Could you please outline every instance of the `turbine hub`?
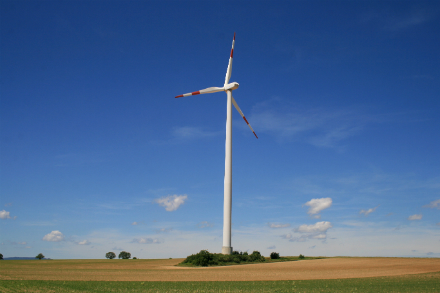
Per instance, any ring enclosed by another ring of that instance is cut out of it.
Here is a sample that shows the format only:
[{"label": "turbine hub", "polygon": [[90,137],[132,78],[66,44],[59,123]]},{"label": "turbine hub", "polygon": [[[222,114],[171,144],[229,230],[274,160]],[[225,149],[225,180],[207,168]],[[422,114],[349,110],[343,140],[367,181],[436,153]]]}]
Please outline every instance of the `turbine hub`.
[{"label": "turbine hub", "polygon": [[226,92],[226,90],[231,90],[231,91],[236,89],[240,86],[239,85],[237,82],[234,82],[230,83],[224,86]]}]

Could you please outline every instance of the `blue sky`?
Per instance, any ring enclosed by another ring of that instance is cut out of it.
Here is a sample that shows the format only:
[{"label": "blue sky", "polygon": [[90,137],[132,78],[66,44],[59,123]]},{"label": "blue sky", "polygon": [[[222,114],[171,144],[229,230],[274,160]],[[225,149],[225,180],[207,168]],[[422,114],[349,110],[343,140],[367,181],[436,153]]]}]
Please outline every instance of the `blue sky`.
[{"label": "blue sky", "polygon": [[237,112],[233,110],[233,176],[232,245],[235,251],[258,250],[267,257],[273,250],[283,255],[315,255],[440,257],[440,251],[440,54],[440,5],[437,1],[55,1],[1,1],[1,137],[0,252],[6,257],[44,255],[51,258],[104,258],[106,252],[126,250],[138,258],[184,257],[203,249],[220,253],[222,244],[226,96],[223,92],[175,99],[177,95],[223,84],[234,31],[236,35],[232,78],[241,85],[234,93],[234,97],[259,137],[255,138]]}]

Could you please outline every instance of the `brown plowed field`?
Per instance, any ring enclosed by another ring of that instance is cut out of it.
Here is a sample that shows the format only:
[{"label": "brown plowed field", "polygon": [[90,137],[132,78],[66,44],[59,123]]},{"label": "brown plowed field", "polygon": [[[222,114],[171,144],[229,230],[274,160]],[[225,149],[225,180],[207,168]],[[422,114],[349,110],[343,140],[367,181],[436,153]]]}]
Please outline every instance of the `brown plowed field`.
[{"label": "brown plowed field", "polygon": [[435,272],[440,272],[440,258],[328,258],[322,259],[231,266],[223,267],[193,268],[173,266],[184,259],[148,260],[29,260],[0,261],[0,280],[70,280],[93,281],[258,281],[283,280],[332,279],[389,276]]}]

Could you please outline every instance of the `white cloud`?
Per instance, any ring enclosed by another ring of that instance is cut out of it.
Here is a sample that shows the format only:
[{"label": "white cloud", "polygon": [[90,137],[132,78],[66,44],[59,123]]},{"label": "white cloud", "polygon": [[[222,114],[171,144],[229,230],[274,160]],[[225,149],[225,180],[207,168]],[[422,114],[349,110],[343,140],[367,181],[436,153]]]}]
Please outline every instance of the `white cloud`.
[{"label": "white cloud", "polygon": [[138,225],[138,223],[136,222],[134,222],[130,225]]},{"label": "white cloud", "polygon": [[422,214],[415,214],[410,216],[406,219],[411,220],[421,220],[422,218]]},{"label": "white cloud", "polygon": [[164,207],[165,207],[166,211],[174,211],[179,208],[180,205],[184,204],[185,200],[187,199],[187,195],[170,195],[168,196],[159,198],[154,200],[155,202]]},{"label": "white cloud", "polygon": [[332,199],[328,197],[329,198],[321,198],[313,199],[305,203],[304,205],[310,207],[307,213],[315,218],[320,218],[319,214],[318,216],[317,214],[321,212],[323,210],[329,208],[332,204]]},{"label": "white cloud", "polygon": [[90,245],[91,243],[91,242],[87,240],[83,240],[83,241],[76,243],[79,245]]},{"label": "white cloud", "polygon": [[329,228],[333,227],[330,222],[324,221],[320,222],[318,222],[314,224],[310,225],[305,225],[307,224],[302,225],[297,228],[294,229],[295,232],[303,233],[307,233],[326,232]]},{"label": "white cloud", "polygon": [[64,240],[64,236],[60,231],[56,230],[48,234],[43,237],[44,242],[45,241],[49,241],[56,242],[62,241]]},{"label": "white cloud", "polygon": [[269,227],[272,228],[282,228],[289,227],[292,226],[288,223],[284,224],[278,223],[268,223]]},{"label": "white cloud", "polygon": [[429,208],[435,208],[440,210],[440,199],[430,202],[428,205],[426,205],[422,207]]},{"label": "white cloud", "polygon": [[210,223],[206,221],[203,221],[199,223],[198,226],[200,228],[212,227],[215,225],[212,223]]},{"label": "white cloud", "polygon": [[327,230],[333,227],[330,222],[321,221],[311,225],[302,225],[297,228],[293,229],[294,232],[303,234],[300,236],[295,236],[291,234],[287,234],[281,235],[281,238],[289,240],[291,242],[304,242],[308,240],[306,239],[312,239],[325,240],[327,237],[327,233],[326,235]]},{"label": "white cloud", "polygon": [[10,212],[6,211],[7,210],[3,210],[1,211],[0,212],[0,219],[8,219],[12,218],[10,216]]},{"label": "white cloud", "polygon": [[375,211],[379,206],[375,206],[377,207],[371,208],[367,210],[362,209],[359,213],[360,214],[365,214],[365,216],[367,216],[371,213]]},{"label": "white cloud", "polygon": [[156,238],[136,238],[131,241],[132,243],[147,244],[157,244],[162,243],[162,241]]}]

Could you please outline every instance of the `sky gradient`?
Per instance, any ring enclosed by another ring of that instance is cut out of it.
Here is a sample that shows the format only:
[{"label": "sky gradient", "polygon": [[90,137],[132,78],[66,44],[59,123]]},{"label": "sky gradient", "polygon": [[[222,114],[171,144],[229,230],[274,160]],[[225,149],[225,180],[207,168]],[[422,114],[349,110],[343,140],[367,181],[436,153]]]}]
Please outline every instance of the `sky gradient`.
[{"label": "sky gradient", "polygon": [[220,253],[222,243],[226,100],[224,92],[174,99],[177,95],[223,85],[234,31],[236,36],[231,82],[237,81],[241,86],[232,94],[258,136],[258,141],[233,108],[233,168],[232,243],[234,250],[249,251],[258,250],[267,257],[273,250],[283,255],[440,257],[440,3],[436,1],[65,1],[0,1],[1,22],[0,251],[5,257],[45,255],[50,258],[104,258],[107,252],[127,251],[139,258],[185,257],[204,249]]}]

